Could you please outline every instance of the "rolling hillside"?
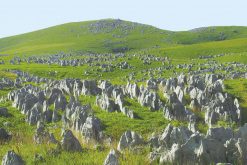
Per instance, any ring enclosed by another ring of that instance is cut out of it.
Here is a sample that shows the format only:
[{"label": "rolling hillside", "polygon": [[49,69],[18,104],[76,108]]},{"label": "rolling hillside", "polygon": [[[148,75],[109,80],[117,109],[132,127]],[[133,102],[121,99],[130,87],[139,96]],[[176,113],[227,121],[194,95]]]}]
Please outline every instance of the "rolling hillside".
[{"label": "rolling hillside", "polygon": [[124,51],[134,49],[139,49],[153,47],[158,43],[163,45],[166,43],[161,40],[165,38],[169,32],[158,29],[154,27],[125,21],[117,20],[101,20],[99,21],[92,21],[86,22],[70,23],[53,27],[38,31],[16,36],[12,37],[4,38],[0,40],[0,46],[1,52],[14,53],[31,53],[48,52],[64,50],[81,50],[90,51],[109,52]]},{"label": "rolling hillside", "polygon": [[[103,52],[120,52],[133,51],[145,49],[156,49],[154,50],[173,49],[177,50],[181,53],[184,52],[181,48],[189,49],[194,47],[192,46],[187,47],[183,45],[200,44],[195,47],[202,46],[200,43],[209,42],[214,42],[211,45],[213,50],[215,45],[219,45],[215,41],[221,41],[220,45],[224,44],[223,40],[227,43],[235,42],[239,39],[239,41],[245,43],[245,39],[240,39],[238,38],[247,38],[247,27],[210,27],[194,29],[189,31],[175,32],[159,29],[152,26],[131,22],[121,20],[109,19],[104,20],[90,21],[84,22],[68,23],[33,32],[15,36],[0,39],[0,54],[10,54],[29,55],[50,53],[54,53],[60,51],[80,50],[84,51]],[[234,39],[234,41],[226,41]]]},{"label": "rolling hillside", "polygon": [[214,27],[205,27],[193,29],[189,31],[174,32],[172,35],[169,35],[168,40],[173,41],[173,43],[182,44],[193,44],[206,42],[217,41],[221,41],[234,39],[241,38],[247,38],[247,29],[246,27],[232,26],[216,26]]}]

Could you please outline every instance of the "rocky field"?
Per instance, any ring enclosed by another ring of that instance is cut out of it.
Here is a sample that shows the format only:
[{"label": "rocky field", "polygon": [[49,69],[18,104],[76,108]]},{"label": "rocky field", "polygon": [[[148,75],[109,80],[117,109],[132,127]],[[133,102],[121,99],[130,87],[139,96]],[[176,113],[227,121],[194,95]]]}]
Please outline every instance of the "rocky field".
[{"label": "rocky field", "polygon": [[[247,46],[246,37],[247,31],[245,27],[212,27],[183,32],[174,32],[161,30],[150,26],[118,20],[101,20],[101,21],[62,25],[48,29],[8,38],[0,39],[0,156],[3,165],[42,164],[102,164],[106,165],[131,164],[200,164],[204,165],[213,164],[247,164]],[[41,36],[38,40],[35,36]]]}]

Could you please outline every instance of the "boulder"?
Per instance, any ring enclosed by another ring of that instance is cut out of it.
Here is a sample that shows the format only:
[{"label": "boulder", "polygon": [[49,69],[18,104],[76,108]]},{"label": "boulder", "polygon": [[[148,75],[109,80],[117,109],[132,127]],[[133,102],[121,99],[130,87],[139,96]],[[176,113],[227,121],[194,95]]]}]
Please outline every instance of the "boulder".
[{"label": "boulder", "polygon": [[174,91],[177,85],[178,80],[176,79],[178,78],[171,78],[167,80],[166,83],[165,87],[164,88],[164,92],[169,92]]},{"label": "boulder", "polygon": [[54,109],[52,113],[52,122],[58,122],[60,119],[60,117],[58,113],[58,110]]},{"label": "boulder", "polygon": [[193,115],[189,117],[188,129],[194,133],[197,132],[196,124],[197,118],[195,115]]},{"label": "boulder", "polygon": [[42,121],[41,123],[40,120],[37,124],[37,128],[34,136],[34,142],[38,144],[47,143],[58,143],[58,142],[55,138],[53,134],[51,134],[46,130],[44,125]]},{"label": "boulder", "polygon": [[100,93],[104,94],[103,93],[107,95],[109,97],[110,97],[114,88],[112,84],[108,81],[102,81],[99,86],[99,88],[100,88],[102,92]]},{"label": "boulder", "polygon": [[148,142],[147,142],[150,147],[153,148],[158,148],[159,146],[159,137],[154,135],[153,134],[150,138],[149,136]]},{"label": "boulder", "polygon": [[8,109],[4,107],[1,107],[0,110],[0,118],[1,116],[4,117],[8,117],[9,113],[8,114]]},{"label": "boulder", "polygon": [[40,103],[36,103],[27,113],[26,117],[26,121],[31,125],[37,124],[38,121],[43,120],[43,112],[42,114],[43,107]]},{"label": "boulder", "polygon": [[126,92],[125,90],[126,94],[127,94],[133,99],[134,98],[138,98],[140,93],[140,90],[137,84],[132,84],[128,82],[126,88]]},{"label": "boulder", "polygon": [[172,103],[171,106],[165,106],[163,110],[164,116],[166,119],[171,120],[180,120],[184,121],[188,119],[188,114],[184,106],[179,102],[175,103]]},{"label": "boulder", "polygon": [[57,100],[59,96],[63,95],[61,90],[57,88],[52,88],[52,89],[49,94],[48,97],[48,105],[49,105],[53,104],[56,100],[56,98]]},{"label": "boulder", "polygon": [[21,157],[18,155],[13,151],[8,151],[6,155],[4,156],[2,161],[2,165],[23,165],[25,164]]},{"label": "boulder", "polygon": [[17,95],[17,100],[15,101],[19,102],[16,104],[18,105],[17,108],[22,110],[20,111],[24,114],[30,113],[29,112],[33,107],[37,102],[38,104],[38,99],[35,95],[27,93],[28,94],[23,94],[25,95],[24,97],[20,95]]},{"label": "boulder", "polygon": [[224,145],[226,149],[226,156],[227,162],[234,163],[241,162],[239,162],[240,154],[237,147],[236,146],[237,140],[232,138],[232,139],[227,140],[225,144]]},{"label": "boulder", "polygon": [[64,95],[60,94],[61,95],[58,95],[54,102],[54,109],[59,110],[65,110],[66,106],[67,103],[66,98]]},{"label": "boulder", "polygon": [[200,111],[201,110],[201,106],[198,102],[197,99],[192,99],[190,104],[190,108],[194,111]]},{"label": "boulder", "polygon": [[44,121],[48,123],[52,122],[53,116],[53,111],[47,109],[47,111],[46,109],[43,113],[43,117]]},{"label": "boulder", "polygon": [[188,128],[184,127],[174,127],[170,124],[169,124],[164,131],[159,139],[159,143],[163,146],[168,149],[170,149],[174,143],[179,144],[183,144],[189,139],[192,134],[192,133]]},{"label": "boulder", "polygon": [[96,95],[100,93],[101,91],[97,86],[97,84],[95,80],[83,80],[82,82],[82,86],[81,93],[84,95]]},{"label": "boulder", "polygon": [[236,132],[235,134],[235,138],[241,138],[247,141],[247,123],[245,123],[244,126],[240,127]]},{"label": "boulder", "polygon": [[238,140],[234,139],[229,139],[231,140],[226,141],[225,146],[226,150],[226,154],[227,162],[229,162],[235,164],[246,164],[247,162],[247,148],[246,150],[247,143],[246,141],[240,138]]},{"label": "boulder", "polygon": [[0,141],[5,141],[10,139],[11,137],[11,136],[4,128],[0,128]]},{"label": "boulder", "polygon": [[70,95],[73,94],[74,82],[76,81],[73,79],[63,79],[65,80],[61,80],[60,79],[58,88],[60,89],[65,93]]},{"label": "boulder", "polygon": [[173,144],[170,150],[162,154],[160,158],[160,164],[183,164],[181,154],[182,154],[181,147],[179,144]]},{"label": "boulder", "polygon": [[206,137],[209,138],[214,139],[224,144],[226,141],[232,138],[233,138],[233,133],[232,129],[228,128],[220,127],[216,128],[210,128],[208,129]]},{"label": "boulder", "polygon": [[209,108],[207,108],[205,115],[205,123],[207,123],[210,127],[212,124],[216,124],[216,123],[219,119],[219,114]]},{"label": "boulder", "polygon": [[183,163],[186,164],[193,164],[198,161],[197,158],[197,151],[200,146],[202,139],[203,141],[203,137],[202,135],[198,133],[193,133],[195,134],[192,134],[186,143],[182,144],[181,147],[181,158]]},{"label": "boulder", "polygon": [[109,154],[107,156],[104,162],[104,165],[118,165],[119,164],[118,161],[118,157],[116,151],[113,149],[111,149]]},{"label": "boulder", "polygon": [[214,74],[206,74],[205,78],[205,82],[207,85],[211,85],[212,84],[218,80],[217,76]]},{"label": "boulder", "polygon": [[185,99],[184,101],[184,93],[181,87],[179,86],[177,86],[175,90],[175,92],[177,95],[178,100],[182,103],[184,103]]},{"label": "boulder", "polygon": [[133,110],[128,109],[127,107],[123,107],[122,109],[122,113],[126,115],[128,117],[132,119],[136,118],[136,116]]},{"label": "boulder", "polygon": [[77,139],[78,138],[75,138],[72,132],[73,131],[68,130],[64,130],[62,134],[62,138],[61,143],[62,149],[69,152],[82,152],[82,148],[81,145]]},{"label": "boulder", "polygon": [[121,137],[119,142],[118,145],[118,151],[123,151],[125,149],[130,147],[131,148],[135,147],[135,146],[143,144],[143,140],[141,136],[136,133],[132,131],[126,131]]},{"label": "boulder", "polygon": [[162,102],[161,102],[157,93],[151,92],[145,89],[143,91],[142,89],[138,98],[138,102],[143,106],[150,107],[151,111],[155,111],[160,109],[162,106]]},{"label": "boulder", "polygon": [[117,103],[116,108],[118,104],[118,107],[121,112],[122,110],[123,112],[124,104],[124,99],[123,95],[119,94],[120,95],[114,96],[116,97],[115,99],[115,103],[116,105]]},{"label": "boulder", "polygon": [[157,81],[155,79],[151,78],[152,79],[147,80],[146,85],[148,89],[150,89],[157,90],[158,86],[157,85]]},{"label": "boulder", "polygon": [[119,109],[118,108],[117,104],[115,104],[115,102],[106,95],[108,94],[103,93],[102,96],[97,95],[96,100],[96,105],[97,105],[102,109],[107,111],[108,112],[113,112]]},{"label": "boulder", "polygon": [[226,162],[226,150],[224,146],[224,144],[220,143],[216,140],[212,139],[204,139],[203,141],[202,139],[200,146],[197,151],[197,155],[199,163],[203,165],[207,165],[213,163],[222,163]]},{"label": "boulder", "polygon": [[98,140],[102,139],[102,128],[101,123],[99,119],[93,116],[88,116],[84,124],[83,125],[81,132],[85,139],[89,140],[94,139],[94,140]]}]

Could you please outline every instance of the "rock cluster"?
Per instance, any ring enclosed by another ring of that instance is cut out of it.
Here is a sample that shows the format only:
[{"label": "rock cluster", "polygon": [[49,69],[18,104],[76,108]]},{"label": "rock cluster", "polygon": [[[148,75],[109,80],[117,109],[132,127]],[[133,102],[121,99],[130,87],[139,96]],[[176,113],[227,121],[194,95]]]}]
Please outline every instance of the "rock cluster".
[{"label": "rock cluster", "polygon": [[123,93],[133,99],[137,99],[139,103],[143,106],[149,107],[151,111],[156,111],[162,108],[163,106],[163,104],[159,97],[157,93],[153,92],[152,93],[149,89],[145,88],[142,86],[139,88],[137,84],[132,84],[128,82],[128,83],[124,92],[126,93]]},{"label": "rock cluster", "polygon": [[34,136],[34,142],[38,144],[47,143],[55,143],[55,144],[59,142],[55,139],[55,138],[53,134],[48,132],[45,128],[45,127],[43,123],[39,121],[37,124],[37,128]]},{"label": "rock cluster", "polygon": [[201,134],[197,132],[193,133],[188,128],[184,127],[175,127],[168,125],[162,135],[157,136],[156,141],[156,145],[152,145],[154,150],[150,154],[150,160],[152,161],[160,158],[160,163],[163,164],[169,163],[174,164],[201,164],[224,163],[229,163],[246,164],[247,159],[246,157],[247,151],[244,147],[247,143],[247,139],[246,132],[247,124],[240,128],[236,131],[231,130],[233,129],[220,127],[214,128],[209,128],[206,135]]},{"label": "rock cluster", "polygon": [[4,78],[0,79],[0,90],[5,89],[3,88],[7,88],[18,87],[19,85],[20,84],[16,83],[13,81],[7,78]]},{"label": "rock cluster", "polygon": [[[37,87],[35,87],[31,85],[28,85],[18,90],[12,91],[8,94],[8,99],[13,102],[13,106],[17,108],[21,111],[21,113],[26,115],[26,121],[31,125],[37,124],[38,121],[42,121],[51,122],[55,116],[53,114],[55,113],[48,109],[48,107],[53,104],[54,104],[56,112],[57,108],[61,109],[65,108],[63,107],[66,103],[66,100],[62,93],[59,89],[53,89],[50,94],[47,92],[43,91]],[[49,97],[46,101],[46,96]]]},{"label": "rock cluster", "polygon": [[102,91],[101,94],[96,97],[96,105],[97,105],[102,109],[107,111],[108,112],[112,112],[119,111],[126,115],[127,117],[131,118],[135,118],[135,115],[132,109],[131,111],[125,104],[124,98],[125,96],[123,91],[125,90],[123,88],[118,86],[114,86],[110,83],[107,81],[102,81],[100,85],[99,86]]},{"label": "rock cluster", "polygon": [[90,106],[86,105],[85,106],[81,105],[78,101],[77,102],[73,96],[72,98],[71,96],[70,101],[65,111],[65,115],[63,117],[63,123],[68,127],[80,132],[86,139],[91,140],[89,139],[99,140],[103,138],[102,130],[102,126],[100,120],[92,115],[92,111]]},{"label": "rock cluster", "polygon": [[[162,110],[166,119],[188,122],[188,127],[175,127],[169,124],[161,135],[153,135],[146,143],[142,137],[133,131],[128,131],[124,132],[119,141],[117,150],[122,153],[127,149],[135,149],[139,146],[148,144],[152,150],[150,154],[150,162],[159,159],[161,164],[169,163],[174,164],[199,164],[228,163],[247,164],[247,150],[245,149],[247,145],[247,123],[236,131],[229,128],[215,127],[218,121],[241,124],[242,114],[238,99],[229,94],[224,91],[223,76],[212,74],[201,75],[196,73],[189,75],[180,74],[179,76],[167,79],[160,78],[156,79],[152,78],[152,74],[152,70],[148,70],[147,75],[150,75],[151,78],[146,81],[146,86],[141,85],[140,87],[135,83],[128,82],[126,86],[113,85],[108,81],[85,80],[73,79],[53,80],[30,75],[19,71],[12,71],[19,76],[15,81],[3,80],[2,87],[17,87],[17,89],[12,91],[8,94],[8,98],[18,110],[26,116],[26,121],[31,125],[38,125],[34,136],[34,140],[36,144],[47,143],[54,143],[61,146],[63,150],[71,152],[79,152],[83,151],[80,141],[73,135],[77,133],[81,134],[86,141],[103,142],[104,138],[103,131],[103,126],[99,118],[94,115],[90,105],[82,105],[78,99],[82,95],[96,96],[96,105],[102,109],[110,113],[115,112],[120,112],[133,119],[137,117],[133,110],[129,109],[127,98],[135,100],[143,107],[147,107],[152,111],[157,111]],[[61,120],[62,120],[64,130],[61,142],[58,142],[53,135],[45,127],[45,123],[56,122]],[[197,130],[196,126],[198,119],[196,112],[205,115],[202,122],[210,126],[206,135],[200,134]],[[118,155],[115,150],[111,150],[104,162],[104,164],[118,165]],[[3,162],[22,162],[20,157],[11,151],[4,158]],[[133,68],[126,62],[122,62],[115,66],[110,64],[104,65],[98,65],[104,68],[118,67],[121,69],[126,69]],[[11,135],[4,129],[0,127],[0,141],[10,139]],[[73,60],[69,62],[65,60],[61,61],[55,59],[55,63],[60,62],[61,65],[79,65],[81,61]],[[146,56],[141,59],[148,65],[153,61],[157,61],[162,59],[157,59],[152,56]],[[0,116],[8,117],[8,109],[4,108],[0,108]],[[41,87],[31,85],[21,86],[26,82],[43,83]],[[182,64],[176,67],[180,69],[194,67],[188,65]],[[235,73],[231,74],[234,78],[243,75]],[[197,73],[204,73],[205,69],[200,69]],[[102,57],[105,61],[112,56]],[[160,92],[163,94],[164,98],[160,98]],[[88,58],[87,64],[92,64]],[[166,69],[173,68],[168,65]],[[39,62],[43,62],[38,59],[34,59]],[[163,71],[160,67],[157,71]],[[132,77],[136,76],[133,72]],[[65,98],[70,97],[69,101]],[[95,58],[91,61],[97,61]],[[53,111],[50,107],[54,107]]]},{"label": "rock cluster", "polygon": [[[241,109],[237,99],[231,95],[224,92],[224,85],[222,79],[219,78],[219,76],[212,74],[207,74],[204,76],[195,75],[189,76],[181,75],[176,78],[171,78],[167,80],[163,80],[160,84],[164,92],[164,95],[167,100],[167,104],[164,109],[164,115],[167,119],[172,120],[184,120],[189,121],[196,116],[192,112],[200,111],[205,113],[205,122],[210,126],[216,123],[221,120],[225,121],[230,122],[240,123],[241,119]],[[190,102],[190,111],[185,106],[185,96],[189,96]]]}]

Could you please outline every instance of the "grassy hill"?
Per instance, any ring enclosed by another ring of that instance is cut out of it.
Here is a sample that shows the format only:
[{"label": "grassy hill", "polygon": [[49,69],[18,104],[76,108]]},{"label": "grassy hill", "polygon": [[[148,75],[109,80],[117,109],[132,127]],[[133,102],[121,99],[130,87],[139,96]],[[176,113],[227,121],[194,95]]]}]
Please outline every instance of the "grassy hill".
[{"label": "grassy hill", "polygon": [[161,30],[151,26],[130,22],[119,20],[113,20],[109,19],[107,20],[92,21],[84,22],[70,23],[57,26],[29,33],[11,37],[0,39],[0,51],[8,53],[42,53],[58,51],[80,50],[89,51],[108,52],[121,51],[121,52],[134,49],[138,49],[147,48],[155,46],[159,44],[165,45],[166,43],[161,40],[167,37],[168,31]]},{"label": "grassy hill", "polygon": [[221,41],[234,39],[241,38],[247,38],[247,29],[246,27],[232,26],[215,26],[213,27],[206,27],[193,29],[189,31],[188,31],[175,32],[166,39],[169,41],[179,44],[193,44],[205,42],[217,41]]},{"label": "grassy hill", "polygon": [[[175,49],[179,51],[184,48],[187,49],[191,47],[183,47],[186,45],[197,44],[207,42],[223,41],[242,38],[247,38],[247,27],[210,27],[194,29],[189,31],[175,32],[160,29],[147,25],[115,19],[104,19],[106,20],[101,20],[82,22],[68,23],[33,32],[15,36],[0,39],[0,54],[19,54],[21,55],[53,53],[60,51],[80,50],[84,51],[103,52],[120,52],[133,51],[147,49],[173,49],[177,46]],[[241,43],[246,41],[240,39]],[[216,43],[211,43],[213,47]],[[202,46],[200,45],[195,45],[195,47]]]},{"label": "grassy hill", "polygon": [[164,48],[161,48],[149,50],[151,53],[159,55],[165,55],[173,58],[180,59],[187,59],[196,58],[200,56],[209,55],[225,54],[232,53],[238,53],[247,52],[247,38],[240,38],[238,39],[227,40],[221,41],[216,41],[201,43],[192,44],[188,45],[177,45]]}]

